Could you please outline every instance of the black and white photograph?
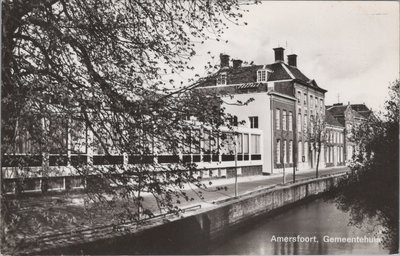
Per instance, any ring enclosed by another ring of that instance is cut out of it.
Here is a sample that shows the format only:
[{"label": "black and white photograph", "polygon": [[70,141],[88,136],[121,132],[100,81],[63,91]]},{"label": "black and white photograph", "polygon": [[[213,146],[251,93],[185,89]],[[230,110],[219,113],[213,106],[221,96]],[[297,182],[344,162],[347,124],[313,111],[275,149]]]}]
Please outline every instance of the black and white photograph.
[{"label": "black and white photograph", "polygon": [[400,97],[400,28],[399,1],[335,1],[177,0],[1,0],[1,146],[0,199],[1,255],[386,255],[399,253],[399,119]]}]

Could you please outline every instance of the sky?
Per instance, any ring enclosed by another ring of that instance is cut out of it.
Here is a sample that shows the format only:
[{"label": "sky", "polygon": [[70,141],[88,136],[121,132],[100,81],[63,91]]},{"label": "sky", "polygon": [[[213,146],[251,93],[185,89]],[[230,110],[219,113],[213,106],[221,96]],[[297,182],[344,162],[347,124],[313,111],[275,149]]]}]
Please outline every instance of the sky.
[{"label": "sky", "polygon": [[369,1],[365,2],[331,1],[322,2],[312,1],[264,1],[260,4],[242,8],[250,10],[245,13],[243,19],[248,25],[237,26],[232,24],[222,37],[228,43],[209,40],[195,48],[197,54],[190,63],[197,68],[203,67],[210,59],[209,51],[216,57],[214,61],[219,62],[219,53],[226,53],[234,59],[240,59],[257,64],[268,64],[274,62],[273,48],[280,46],[285,48],[285,55],[294,53],[298,55],[297,60],[297,66],[303,73],[311,79],[315,79],[319,86],[327,90],[325,100],[327,105],[338,102],[349,103],[364,103],[374,110],[382,110],[384,102],[387,97],[389,83],[399,78],[399,3],[395,1],[387,2]]}]

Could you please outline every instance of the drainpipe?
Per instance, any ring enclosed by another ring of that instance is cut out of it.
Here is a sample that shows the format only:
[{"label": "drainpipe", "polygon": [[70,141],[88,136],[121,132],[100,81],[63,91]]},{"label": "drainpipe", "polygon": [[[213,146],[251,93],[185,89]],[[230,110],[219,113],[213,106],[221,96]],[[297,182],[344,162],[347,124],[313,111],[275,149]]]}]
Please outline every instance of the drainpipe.
[{"label": "drainpipe", "polygon": [[275,139],[275,135],[273,127],[273,123],[274,117],[272,96],[269,93],[270,105],[270,122],[271,140],[271,174],[273,174],[274,164],[274,157]]},{"label": "drainpipe", "polygon": [[[295,125],[292,128],[293,135],[292,146],[292,153],[293,171],[293,183],[297,182],[296,181],[295,175],[297,162],[296,156],[298,155],[297,152],[298,143],[297,140],[297,125]],[[292,127],[293,125],[293,123],[297,123],[296,120],[297,120],[296,109],[296,102],[295,104],[295,108],[293,112],[292,119]],[[295,151],[294,149],[296,148],[297,150]]]}]

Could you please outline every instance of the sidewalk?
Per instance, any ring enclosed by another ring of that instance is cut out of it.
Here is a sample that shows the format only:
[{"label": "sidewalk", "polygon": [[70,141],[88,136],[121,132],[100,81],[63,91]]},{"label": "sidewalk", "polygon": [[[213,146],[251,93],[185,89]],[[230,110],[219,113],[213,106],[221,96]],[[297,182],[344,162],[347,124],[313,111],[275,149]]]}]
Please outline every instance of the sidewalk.
[{"label": "sidewalk", "polygon": [[[238,183],[248,182],[255,181],[268,180],[283,176],[283,173],[274,173],[272,174],[268,175],[264,175],[242,176],[238,176],[237,179]],[[218,186],[226,185],[235,183],[235,178],[233,177],[231,178],[226,178],[212,179],[204,181],[201,183],[208,185],[211,180],[212,184],[211,187]],[[306,174],[310,173],[314,173],[316,172],[315,168],[311,168],[309,169],[301,170],[296,172],[296,175]],[[335,167],[330,167],[320,168],[319,171],[334,170],[338,169],[342,169],[346,166],[333,166]],[[287,178],[291,178],[293,174],[292,168],[288,168],[286,172],[286,176]]]}]

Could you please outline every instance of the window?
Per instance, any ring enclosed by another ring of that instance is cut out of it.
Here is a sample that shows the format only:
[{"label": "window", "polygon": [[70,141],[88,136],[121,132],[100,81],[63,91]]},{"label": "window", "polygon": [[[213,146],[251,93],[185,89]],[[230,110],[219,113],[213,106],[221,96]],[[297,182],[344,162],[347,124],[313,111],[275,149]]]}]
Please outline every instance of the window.
[{"label": "window", "polygon": [[305,142],[304,145],[304,150],[303,154],[305,158],[306,163],[308,160],[308,142]]},{"label": "window", "polygon": [[320,99],[320,109],[322,112],[323,108],[323,99]]},{"label": "window", "polygon": [[251,137],[251,153],[254,154],[260,154],[260,135],[256,135],[252,134]]},{"label": "window", "polygon": [[203,149],[205,154],[210,154],[212,147],[211,149],[212,141],[213,139],[211,135],[211,131],[205,130],[204,130],[202,134],[203,134]]},{"label": "window", "polygon": [[238,154],[242,154],[243,152],[243,134],[239,133],[237,137],[237,152]]},{"label": "window", "polygon": [[257,73],[257,82],[266,82],[267,80],[267,71],[265,70],[258,70]]},{"label": "window", "polygon": [[300,105],[301,101],[301,91],[297,91],[297,101]]},{"label": "window", "polygon": [[317,112],[318,106],[318,99],[319,98],[315,97],[315,108]]},{"label": "window", "polygon": [[67,153],[67,140],[68,135],[67,126],[67,119],[63,116],[58,116],[52,116],[49,121],[47,118],[47,124],[48,126],[46,127],[49,135],[49,152],[52,154],[63,154]]},{"label": "window", "polygon": [[307,123],[308,119],[307,121],[307,116],[305,113],[304,118],[304,128],[306,132],[307,130]]},{"label": "window", "polygon": [[287,159],[287,144],[285,139],[283,142],[283,163],[288,162]]},{"label": "window", "polygon": [[288,130],[291,131],[292,131],[293,125],[293,116],[292,112],[289,112],[289,119]]},{"label": "window", "polygon": [[288,149],[289,155],[288,154],[289,161],[287,162],[292,163],[293,163],[293,156],[292,158],[293,154],[293,141],[290,141],[289,144],[289,151]]},{"label": "window", "polygon": [[252,116],[254,117],[249,117],[250,123],[250,128],[256,128],[260,127],[258,125],[258,116]]},{"label": "window", "polygon": [[331,149],[329,146],[327,149],[327,153],[328,157],[327,158],[327,162],[330,163],[331,161]]},{"label": "window", "polygon": [[279,163],[277,164],[281,163],[280,158],[280,150],[281,144],[280,146],[280,141],[278,138],[276,146],[276,163]]},{"label": "window", "polygon": [[298,147],[297,149],[298,153],[298,157],[297,162],[302,162],[302,154],[303,156],[302,151],[302,143],[300,140],[298,143]]},{"label": "window", "polygon": [[[40,149],[40,145],[36,139],[38,139],[33,137],[32,137],[28,130],[23,126],[22,121],[16,121],[15,132],[16,137],[15,138],[15,147],[6,147],[6,153],[20,153],[24,154],[37,153],[42,152],[38,149]],[[39,125],[39,123],[36,124]]]},{"label": "window", "polygon": [[304,93],[304,105],[307,106],[307,95],[308,94]]},{"label": "window", "polygon": [[225,73],[221,73],[217,79],[217,85],[226,85],[227,83],[227,74]]},{"label": "window", "polygon": [[298,114],[297,124],[297,128],[298,132],[301,132],[302,128],[301,113]]},{"label": "window", "polygon": [[310,95],[310,108],[311,108],[315,107],[313,105],[313,100],[314,102],[313,98],[313,97],[314,96]]},{"label": "window", "polygon": [[86,153],[87,149],[87,129],[84,121],[83,120],[79,120],[73,119],[70,124],[71,147],[72,153]]},{"label": "window", "polygon": [[[221,148],[222,154],[226,154],[229,155],[234,154],[235,150],[235,138],[233,134],[231,133],[227,133],[223,132],[222,134]],[[190,152],[193,153],[198,153],[196,152]]]},{"label": "window", "polygon": [[[190,135],[190,152],[194,154],[200,154],[200,141],[201,139],[200,134],[200,130],[196,129],[192,129]],[[233,141],[233,137],[231,140]]]},{"label": "window", "polygon": [[275,112],[275,116],[276,130],[279,130],[280,128],[280,109],[276,109]]},{"label": "window", "polygon": [[245,154],[249,154],[249,134],[243,134],[243,153]]},{"label": "window", "polygon": [[282,115],[282,130],[286,131],[286,127],[287,123],[286,116],[287,118],[286,110],[283,110]]}]

